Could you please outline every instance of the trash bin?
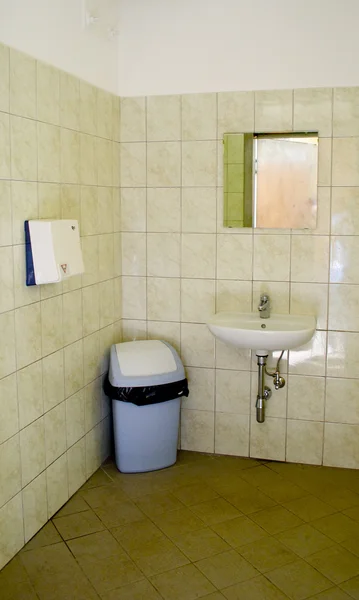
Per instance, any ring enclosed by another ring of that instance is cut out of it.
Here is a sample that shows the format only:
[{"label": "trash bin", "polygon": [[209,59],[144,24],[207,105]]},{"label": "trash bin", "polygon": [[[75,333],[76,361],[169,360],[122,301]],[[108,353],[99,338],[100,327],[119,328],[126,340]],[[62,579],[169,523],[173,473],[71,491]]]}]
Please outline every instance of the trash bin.
[{"label": "trash bin", "polygon": [[188,387],[182,363],[175,349],[165,341],[150,340],[120,343],[112,346],[111,351],[109,372],[104,383],[104,392],[112,399],[116,463],[119,470],[126,473],[145,472],[164,468],[176,463],[180,410],[180,400],[182,396],[188,396]]}]

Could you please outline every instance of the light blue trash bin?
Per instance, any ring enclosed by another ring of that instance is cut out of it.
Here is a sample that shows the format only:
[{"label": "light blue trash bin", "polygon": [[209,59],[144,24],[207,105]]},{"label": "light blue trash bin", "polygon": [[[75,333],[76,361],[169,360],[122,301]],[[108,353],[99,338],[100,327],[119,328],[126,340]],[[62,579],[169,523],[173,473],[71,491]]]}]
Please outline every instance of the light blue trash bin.
[{"label": "light blue trash bin", "polygon": [[105,392],[112,400],[116,464],[120,471],[126,473],[144,472],[161,469],[176,463],[181,397],[188,395],[187,381],[182,363],[175,349],[168,342],[154,340],[120,343],[112,346],[111,351],[109,374],[105,386]]}]

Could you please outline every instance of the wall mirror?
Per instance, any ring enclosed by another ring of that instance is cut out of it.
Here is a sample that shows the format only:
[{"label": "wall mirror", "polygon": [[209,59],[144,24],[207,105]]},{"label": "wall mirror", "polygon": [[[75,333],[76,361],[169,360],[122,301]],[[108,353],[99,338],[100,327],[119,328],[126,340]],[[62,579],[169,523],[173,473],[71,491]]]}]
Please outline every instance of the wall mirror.
[{"label": "wall mirror", "polygon": [[299,229],[315,229],[317,221],[317,181],[318,159],[318,133],[292,133],[224,133],[224,227],[243,227]]}]

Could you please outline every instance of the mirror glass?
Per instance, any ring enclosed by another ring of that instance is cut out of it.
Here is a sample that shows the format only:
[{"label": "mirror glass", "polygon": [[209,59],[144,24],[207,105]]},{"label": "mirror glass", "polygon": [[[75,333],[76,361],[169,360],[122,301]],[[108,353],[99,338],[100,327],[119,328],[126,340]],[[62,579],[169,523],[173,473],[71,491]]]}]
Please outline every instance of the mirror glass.
[{"label": "mirror glass", "polygon": [[224,227],[239,227],[315,229],[317,220],[317,181],[318,159],[318,133],[277,133],[273,134],[229,133],[224,135]]}]

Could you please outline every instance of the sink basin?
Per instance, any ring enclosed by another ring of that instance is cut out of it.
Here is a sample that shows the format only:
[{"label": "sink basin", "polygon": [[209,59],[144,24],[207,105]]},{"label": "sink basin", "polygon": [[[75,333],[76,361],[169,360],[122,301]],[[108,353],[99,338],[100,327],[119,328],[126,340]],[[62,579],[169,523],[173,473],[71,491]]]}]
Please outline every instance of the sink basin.
[{"label": "sink basin", "polygon": [[260,318],[259,314],[255,313],[225,312],[219,312],[213,316],[207,324],[213,335],[225,343],[241,348],[256,350],[257,355],[266,355],[270,351],[291,349],[303,345],[311,339],[315,331],[316,325],[316,320],[315,316],[273,314],[267,319]]}]

